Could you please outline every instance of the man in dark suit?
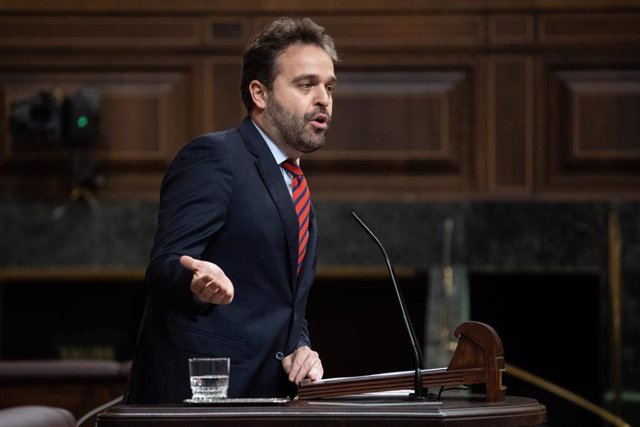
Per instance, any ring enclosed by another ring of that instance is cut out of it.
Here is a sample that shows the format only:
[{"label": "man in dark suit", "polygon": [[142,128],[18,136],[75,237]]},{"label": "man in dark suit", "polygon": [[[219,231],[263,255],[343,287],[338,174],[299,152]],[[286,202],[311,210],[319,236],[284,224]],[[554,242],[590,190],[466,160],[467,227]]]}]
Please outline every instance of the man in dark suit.
[{"label": "man in dark suit", "polygon": [[322,379],[323,369],[318,353],[312,350],[305,318],[305,309],[316,268],[317,227],[310,201],[304,206],[293,200],[301,190],[308,199],[308,189],[298,168],[301,154],[314,151],[323,145],[332,110],[332,91],[336,81],[334,67],[337,57],[333,41],[323,28],[308,19],[281,18],[272,23],[250,42],[243,56],[241,94],[249,115],[237,128],[204,135],[193,140],[178,153],[163,180],[157,229],[149,267],[146,274],[147,301],[124,401],[128,403],[176,403],[191,397],[187,359],[194,357],[229,357],[231,361],[229,397],[261,397],[294,396],[296,384],[303,379]]}]

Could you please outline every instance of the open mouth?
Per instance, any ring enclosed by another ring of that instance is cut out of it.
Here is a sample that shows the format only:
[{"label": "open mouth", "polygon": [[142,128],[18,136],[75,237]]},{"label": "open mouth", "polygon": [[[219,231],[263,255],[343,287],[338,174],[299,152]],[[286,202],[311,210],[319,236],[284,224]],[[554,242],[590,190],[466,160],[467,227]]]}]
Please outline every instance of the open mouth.
[{"label": "open mouth", "polygon": [[317,128],[320,129],[325,129],[328,127],[330,120],[329,116],[325,114],[316,114],[311,120],[312,125]]}]

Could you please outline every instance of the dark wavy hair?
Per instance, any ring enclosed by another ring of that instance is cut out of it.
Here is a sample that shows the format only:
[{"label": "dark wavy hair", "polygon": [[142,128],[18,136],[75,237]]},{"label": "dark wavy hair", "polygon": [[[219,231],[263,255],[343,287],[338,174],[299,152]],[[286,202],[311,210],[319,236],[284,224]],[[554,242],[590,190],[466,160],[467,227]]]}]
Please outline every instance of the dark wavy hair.
[{"label": "dark wavy hair", "polygon": [[332,37],[328,35],[325,29],[308,18],[295,18],[283,17],[272,22],[250,41],[244,50],[241,77],[241,94],[242,100],[249,113],[254,106],[249,88],[250,82],[254,80],[260,81],[268,90],[272,90],[273,84],[278,72],[276,68],[276,61],[278,57],[286,48],[295,43],[310,44],[316,45],[323,49],[331,58],[334,63],[338,62],[338,57]]}]

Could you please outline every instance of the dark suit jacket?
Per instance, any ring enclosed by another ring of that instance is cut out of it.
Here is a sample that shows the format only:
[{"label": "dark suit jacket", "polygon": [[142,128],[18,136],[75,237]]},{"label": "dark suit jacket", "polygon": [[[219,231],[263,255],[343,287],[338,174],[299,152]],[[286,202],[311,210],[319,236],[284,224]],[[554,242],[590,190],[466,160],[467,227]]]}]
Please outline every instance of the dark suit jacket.
[{"label": "dark suit jacket", "polygon": [[[191,141],[176,156],[163,180],[157,229],[149,267],[146,274],[147,300],[124,401],[128,403],[175,403],[191,397],[188,369],[188,357],[231,357],[229,397],[271,397],[292,394],[281,366],[281,359],[301,345],[310,345],[305,316],[307,298],[315,275],[317,234],[315,216],[311,213],[309,245],[299,278],[296,272],[298,237],[297,217],[286,184],[270,150],[248,117],[235,129],[204,135]],[[234,285],[235,299],[228,305],[203,304],[190,292],[191,272],[179,265],[179,256],[186,255],[213,262],[222,268]]]}]

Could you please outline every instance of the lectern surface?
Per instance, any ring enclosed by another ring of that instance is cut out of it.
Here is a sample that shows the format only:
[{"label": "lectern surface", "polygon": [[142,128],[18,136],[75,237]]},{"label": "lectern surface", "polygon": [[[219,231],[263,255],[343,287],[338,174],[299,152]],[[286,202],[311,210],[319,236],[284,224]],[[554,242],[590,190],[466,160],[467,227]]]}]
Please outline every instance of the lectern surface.
[{"label": "lectern surface", "polygon": [[151,406],[137,405],[117,405],[98,415],[96,427],[198,426],[265,427],[277,426],[334,427],[361,427],[366,426],[389,427],[422,426],[477,427],[488,426],[495,427],[536,426],[546,421],[546,408],[533,399],[508,395],[504,402],[487,402],[485,396],[453,396],[443,398],[442,402],[414,403],[397,396],[389,397],[370,397],[321,399],[305,401],[292,401],[284,404],[259,406],[253,405],[211,406],[166,405]]}]

